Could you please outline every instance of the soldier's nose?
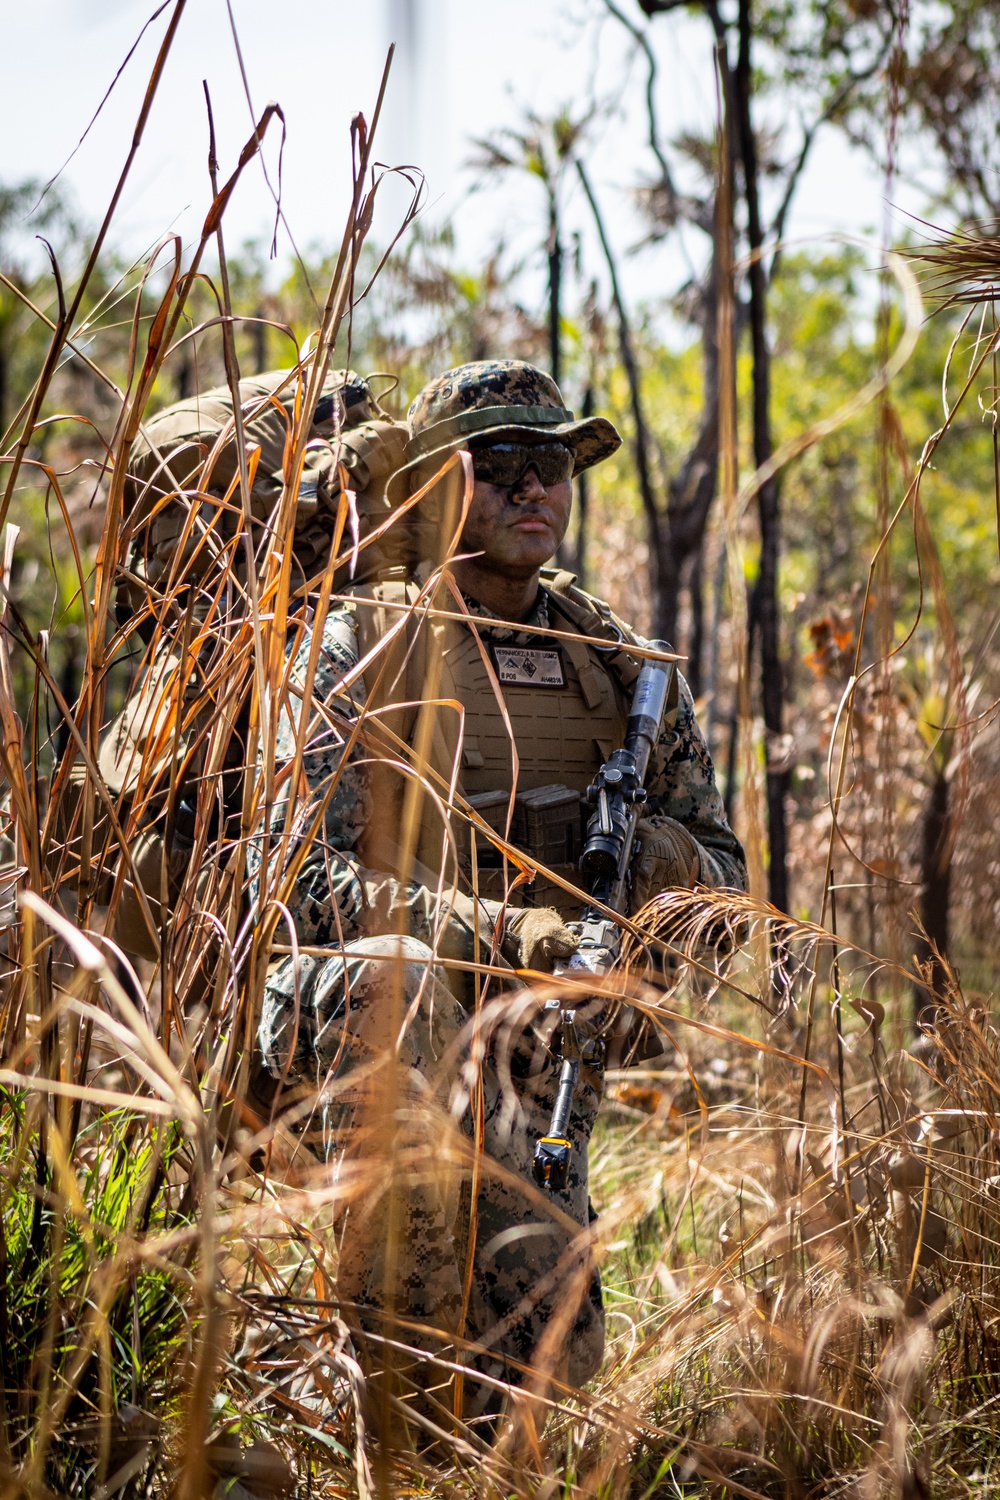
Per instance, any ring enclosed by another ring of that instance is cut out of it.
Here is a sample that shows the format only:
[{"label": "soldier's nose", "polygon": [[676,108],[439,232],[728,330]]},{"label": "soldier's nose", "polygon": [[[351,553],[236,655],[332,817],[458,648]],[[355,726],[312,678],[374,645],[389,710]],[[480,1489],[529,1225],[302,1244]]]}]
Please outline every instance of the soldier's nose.
[{"label": "soldier's nose", "polygon": [[547,496],[547,492],[542,484],[535,468],[531,465],[525,471],[515,485],[511,498],[519,503],[529,503],[544,500]]}]

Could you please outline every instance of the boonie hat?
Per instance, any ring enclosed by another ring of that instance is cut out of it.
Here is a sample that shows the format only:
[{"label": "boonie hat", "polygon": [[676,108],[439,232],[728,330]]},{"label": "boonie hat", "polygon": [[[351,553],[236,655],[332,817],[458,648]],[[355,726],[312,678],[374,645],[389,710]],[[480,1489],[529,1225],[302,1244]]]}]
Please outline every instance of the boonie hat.
[{"label": "boonie hat", "polygon": [[403,498],[407,476],[419,465],[438,459],[478,438],[514,441],[530,432],[540,438],[563,442],[574,452],[574,475],[609,457],[621,446],[621,438],[611,421],[599,416],[575,420],[572,412],[564,407],[560,390],[550,375],[520,360],[487,360],[467,363],[442,374],[424,387],[411,404],[406,418],[410,436],[403,453],[404,463],[389,482],[388,495],[393,502]]}]

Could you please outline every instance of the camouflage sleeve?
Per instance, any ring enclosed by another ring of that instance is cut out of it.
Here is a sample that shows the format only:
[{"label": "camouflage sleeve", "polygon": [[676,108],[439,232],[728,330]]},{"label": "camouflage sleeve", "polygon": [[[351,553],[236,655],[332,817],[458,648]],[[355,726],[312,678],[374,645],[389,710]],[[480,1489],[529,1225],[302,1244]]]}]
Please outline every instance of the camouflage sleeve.
[{"label": "camouflage sleeve", "polygon": [[681,675],[677,720],[672,729],[665,730],[655,750],[649,778],[648,814],[664,814],[681,823],[698,844],[701,858],[701,882],[708,886],[747,889],[747,869],[743,848],[728,823],[707,744],[695,717],[693,699],[689,686]]},{"label": "camouflage sleeve", "polygon": [[[346,693],[339,685],[358,660],[357,637],[349,611],[331,611],[325,624],[312,693],[302,776],[290,826],[286,828],[289,787],[280,777],[292,764],[312,639],[308,631],[291,662],[289,703],[280,718],[276,744],[279,791],[271,814],[268,864],[270,893],[279,893],[282,872],[299,851],[322,805],[323,824],[312,840],[285,901],[301,944],[335,947],[365,936],[401,931],[435,946],[442,957],[472,959],[474,946],[473,920],[479,920],[481,942],[492,938],[491,917],[483,902],[477,918],[470,899],[459,895],[443,904],[429,887],[364,867],[356,848],[371,814],[371,789],[363,751],[356,745],[345,761],[344,754],[352,724],[365,702],[360,681]],[[251,898],[256,899],[263,852],[259,844],[250,850]]]}]

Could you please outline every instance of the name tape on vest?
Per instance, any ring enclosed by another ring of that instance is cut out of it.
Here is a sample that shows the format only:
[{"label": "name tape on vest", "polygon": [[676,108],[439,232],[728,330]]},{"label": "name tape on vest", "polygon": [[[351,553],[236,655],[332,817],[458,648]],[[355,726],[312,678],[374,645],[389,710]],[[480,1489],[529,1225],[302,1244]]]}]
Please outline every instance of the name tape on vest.
[{"label": "name tape on vest", "polygon": [[553,649],[530,648],[502,645],[494,645],[494,655],[498,679],[501,684],[528,685],[551,688],[563,688],[566,684],[560,651]]}]

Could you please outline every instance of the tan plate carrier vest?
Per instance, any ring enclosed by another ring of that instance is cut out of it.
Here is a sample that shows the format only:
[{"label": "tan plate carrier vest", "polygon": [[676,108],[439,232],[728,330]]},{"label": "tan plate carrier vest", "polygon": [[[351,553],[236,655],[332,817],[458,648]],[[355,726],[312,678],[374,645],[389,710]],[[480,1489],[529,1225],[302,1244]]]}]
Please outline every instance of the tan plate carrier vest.
[{"label": "tan plate carrier vest", "polygon": [[[581,878],[577,865],[587,814],[583,796],[604,760],[623,743],[632,691],[641,663],[626,651],[632,635],[604,603],[576,588],[572,573],[543,569],[543,583],[550,597],[550,627],[609,643],[596,646],[525,631],[528,648],[558,654],[563,686],[504,681],[498,702],[495,635],[488,620],[474,615],[469,623],[423,615],[419,604],[391,647],[375,659],[365,676],[368,706],[379,711],[376,719],[409,748],[423,743],[439,801],[424,791],[412,853],[427,870],[454,878],[456,853],[464,885],[471,877],[471,827],[463,816],[446,819],[442,803],[457,768],[456,791],[510,842],[576,886]],[[478,894],[518,905],[556,905],[566,916],[578,915],[580,902],[543,875],[510,891],[518,872],[482,834],[476,834]],[[374,777],[374,825],[362,856],[370,866],[395,871],[400,868],[405,775],[388,770]],[[398,621],[402,604],[413,604],[420,592],[415,583],[390,581],[355,591],[360,654],[363,659]],[[440,587],[432,607],[452,613],[459,609],[449,589]],[[677,719],[678,677],[673,671],[666,728]],[[421,705],[436,699],[429,722],[421,722]],[[449,858],[448,823],[455,853]]]}]

